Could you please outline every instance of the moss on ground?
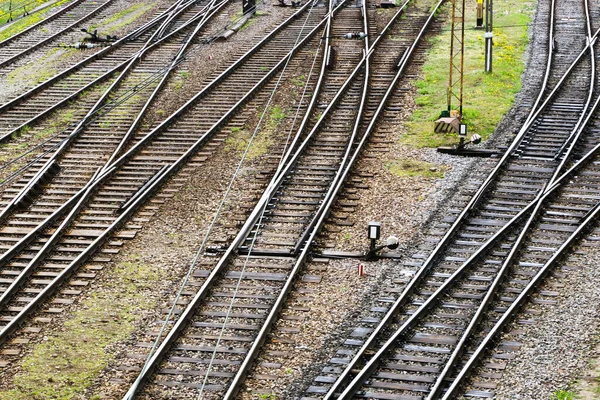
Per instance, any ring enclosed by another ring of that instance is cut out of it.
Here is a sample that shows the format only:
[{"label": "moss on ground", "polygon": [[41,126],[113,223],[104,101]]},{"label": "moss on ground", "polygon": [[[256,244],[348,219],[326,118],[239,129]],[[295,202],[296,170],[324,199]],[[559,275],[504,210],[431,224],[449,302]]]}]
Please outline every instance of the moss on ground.
[{"label": "moss on ground", "polygon": [[98,24],[90,26],[90,30],[98,29],[99,35],[111,35],[126,27],[134,22],[155,6],[156,2],[144,2],[142,3],[138,3],[115,14],[108,18],[103,20]]},{"label": "moss on ground", "polygon": [[[273,136],[281,122],[287,117],[287,113],[279,106],[272,106],[269,109],[262,124],[263,127],[255,136],[246,155],[246,160],[250,161],[267,153],[268,149],[274,144]],[[234,151],[240,155],[245,152],[254,129],[231,128],[231,135],[225,140],[225,151]]]},{"label": "moss on ground", "polygon": [[[481,135],[484,140],[490,136],[501,119],[512,106],[515,96],[521,88],[520,78],[525,66],[524,55],[528,41],[528,27],[535,4],[532,0],[507,0],[494,4],[494,26],[493,73],[487,75],[484,71],[484,32],[480,30],[467,29],[465,33],[465,62],[463,114],[465,122],[469,125],[469,132]],[[432,47],[428,52],[427,59],[423,67],[424,78],[417,82],[418,94],[416,101],[417,107],[407,125],[407,134],[402,138],[403,143],[419,147],[436,147],[442,145],[454,144],[458,141],[456,135],[446,135],[434,134],[433,123],[446,106],[446,92],[448,80],[448,73],[450,34],[449,28],[445,28],[443,33],[432,39]],[[475,23],[475,11],[467,10],[466,27],[473,27]],[[449,3],[445,10],[449,11]]]},{"label": "moss on ground", "polygon": [[67,49],[56,47],[48,50],[34,63],[28,63],[16,68],[7,75],[6,80],[8,84],[15,85],[23,82],[29,85],[36,85],[49,79],[56,75],[58,72],[58,64],[65,56],[65,54],[71,54],[72,49]]},{"label": "moss on ground", "polygon": [[109,272],[101,289],[92,293],[82,303],[80,309],[69,316],[62,330],[34,347],[33,352],[22,361],[23,371],[14,377],[14,390],[0,392],[0,400],[65,399],[83,398],[83,391],[89,387],[114,356],[106,351],[107,346],[125,339],[134,331],[140,310],[153,308],[155,304],[153,297],[148,295],[158,281],[167,277],[157,266],[145,265],[139,261],[139,256],[133,255],[125,262],[119,264]]},{"label": "moss on ground", "polygon": [[[0,150],[8,150],[12,148],[18,151],[8,151],[4,154],[0,155],[0,162],[8,162],[14,158],[22,154],[17,150],[24,150],[58,134],[68,128],[70,124],[76,122],[75,110],[72,108],[68,108],[56,112],[47,120],[43,122],[43,128],[34,130],[31,126],[27,125],[20,129],[18,133],[13,133],[12,139],[15,139],[22,135],[32,134],[32,140],[19,144],[16,148],[13,142],[0,144]],[[104,83],[94,89],[82,92],[77,101],[81,102],[89,95],[98,96],[105,91],[110,83]],[[23,163],[16,163],[15,165],[20,167]]]},{"label": "moss on ground", "polygon": [[552,395],[551,400],[574,400],[577,398],[575,393],[571,391],[567,390],[560,390],[558,391],[557,391]]},{"label": "moss on ground", "polygon": [[[10,26],[0,32],[0,41],[2,41],[17,34],[22,31],[46,18],[49,14],[53,12],[53,9],[71,0],[61,0],[44,10],[27,16],[15,22]],[[35,0],[35,3],[28,7],[29,10],[35,8],[44,3],[46,3],[50,0]],[[4,1],[0,3],[0,8],[1,12],[8,11],[10,1]],[[8,15],[7,15],[0,20],[0,24],[5,23]],[[19,13],[14,16],[20,15]]]},{"label": "moss on ground", "polygon": [[[243,25],[239,28],[239,32],[241,32],[253,25],[256,22],[256,18],[265,15],[266,13],[262,11],[256,11],[250,18],[245,21]],[[230,23],[234,24],[238,22],[242,17],[243,15],[243,11],[239,11],[235,13],[230,17]]]},{"label": "moss on ground", "polygon": [[397,160],[386,163],[386,167],[393,175],[400,177],[413,177],[436,178],[443,178],[445,171],[445,167],[423,161],[417,160],[410,158],[404,158]]}]

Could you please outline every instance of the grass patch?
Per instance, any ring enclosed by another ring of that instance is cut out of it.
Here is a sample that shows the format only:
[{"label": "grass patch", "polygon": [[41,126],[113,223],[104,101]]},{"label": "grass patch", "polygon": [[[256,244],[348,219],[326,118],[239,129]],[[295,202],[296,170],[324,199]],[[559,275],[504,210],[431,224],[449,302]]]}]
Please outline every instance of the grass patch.
[{"label": "grass patch", "polygon": [[565,390],[561,390],[554,392],[554,393],[551,398],[553,400],[574,400],[577,398],[575,393],[571,391]]},{"label": "grass patch", "polygon": [[[260,11],[256,11],[251,17],[247,19],[239,29],[238,32],[242,32],[244,30],[248,28],[256,22],[256,17],[260,16],[265,15],[265,12]],[[230,17],[230,23],[236,24],[243,15],[243,11],[239,11],[235,13]]]},{"label": "grass patch", "polygon": [[306,76],[303,74],[299,76],[292,79],[292,84],[297,87],[300,88],[304,87],[305,86]]},{"label": "grass patch", "polygon": [[35,346],[32,353],[23,360],[23,372],[14,377],[15,389],[7,391],[0,392],[0,399],[7,400],[44,399],[72,399],[82,394],[84,390],[92,384],[97,376],[114,356],[104,351],[108,345],[126,339],[136,327],[135,322],[141,310],[154,306],[155,301],[146,295],[162,277],[159,268],[142,264],[137,256],[132,256],[129,261],[118,264],[106,281],[102,289],[92,294],[83,302],[79,311],[74,312],[65,323],[63,331]]},{"label": "grass patch", "polygon": [[[271,106],[267,112],[268,113],[263,122],[264,128],[259,131],[255,136],[246,155],[246,160],[250,161],[259,157],[267,153],[268,149],[272,146],[274,142],[272,137],[280,123],[287,117],[287,113],[279,106]],[[225,151],[233,151],[240,155],[246,151],[251,135],[253,131],[246,129],[241,129],[238,127],[231,128],[231,133],[225,142]]]},{"label": "grass patch", "polygon": [[155,2],[150,2],[148,3],[137,3],[126,9],[121,11],[102,21],[99,24],[90,26],[89,30],[92,31],[98,29],[100,35],[111,35],[117,32],[136,21],[136,20],[155,6]]},{"label": "grass patch", "polygon": [[29,63],[19,67],[10,72],[6,78],[8,84],[16,84],[24,81],[30,85],[36,85],[49,79],[56,75],[58,72],[57,63],[68,55],[70,55],[74,49],[65,49],[56,47],[48,50],[34,63]]},{"label": "grass patch", "polygon": [[[13,17],[20,15],[24,8],[15,8],[20,2],[14,0],[12,1],[8,0],[0,1],[0,14],[4,14],[4,13],[9,11],[11,7],[12,2],[12,7],[14,11]],[[50,1],[51,0],[33,0],[26,3],[32,3],[27,6],[27,10],[30,11],[35,8],[36,8],[40,5]],[[0,20],[1,23],[5,21]]]},{"label": "grass patch", "polygon": [[180,71],[175,74],[174,75],[170,84],[172,90],[181,90],[187,78],[189,77],[190,73],[187,71]]},{"label": "grass patch", "polygon": [[443,178],[446,169],[442,166],[439,166],[435,164],[417,160],[410,158],[403,158],[386,164],[386,168],[394,175],[400,177],[409,177],[411,178],[416,177],[433,178],[431,179],[439,178]]},{"label": "grass patch", "polygon": [[[469,29],[465,30],[465,63],[463,113],[464,120],[469,126],[469,132],[481,135],[484,140],[491,135],[500,120],[513,104],[515,96],[521,88],[520,78],[525,66],[523,57],[528,41],[528,25],[535,5],[534,1],[508,0],[494,4],[494,26],[508,26],[504,28],[494,29],[494,40],[493,73],[487,75],[484,71],[484,31]],[[401,140],[406,144],[421,147],[433,147],[458,143],[457,135],[436,135],[433,130],[433,122],[446,107],[446,92],[448,80],[448,65],[450,38],[449,25],[443,33],[432,39],[432,45],[423,68],[424,78],[416,83],[418,94],[416,101],[417,107],[407,125],[407,135]],[[466,27],[475,27],[475,12],[467,11],[466,16]],[[448,3],[446,11],[451,10]]]},{"label": "grass patch", "polygon": [[[60,0],[55,4],[42,11],[26,16],[18,20],[4,30],[0,31],[0,41],[6,40],[6,39],[19,33],[46,18],[53,9],[69,1],[70,0]],[[9,7],[9,1],[0,2],[0,9],[2,12],[7,11]],[[28,8],[30,10],[37,7],[42,4],[47,2],[50,0],[36,0],[36,3]],[[0,24],[5,23],[8,18],[8,15],[4,15],[0,20]],[[19,13],[13,15],[18,16],[21,14]]]}]

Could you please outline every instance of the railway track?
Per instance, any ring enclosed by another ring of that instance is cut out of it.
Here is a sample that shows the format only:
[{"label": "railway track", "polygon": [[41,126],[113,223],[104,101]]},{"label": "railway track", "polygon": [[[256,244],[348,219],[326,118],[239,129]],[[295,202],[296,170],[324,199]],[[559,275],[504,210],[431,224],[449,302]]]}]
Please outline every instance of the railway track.
[{"label": "railway track", "polygon": [[[0,143],[6,143],[27,132],[44,118],[53,116],[72,101],[81,99],[82,94],[92,95],[90,91],[103,83],[109,82],[114,75],[119,73],[133,60],[139,58],[141,50],[150,51],[160,47],[174,35],[180,34],[184,24],[200,9],[199,2],[189,1],[176,10],[171,6],[150,21],[109,46],[97,51],[88,57],[36,86],[0,105]],[[154,36],[156,27],[173,13],[175,18],[169,26],[169,30],[161,33],[154,42],[147,46],[148,40]]]},{"label": "railway track", "polygon": [[[31,321],[31,314],[42,306],[49,314],[60,312],[59,304],[70,304],[94,274],[93,269],[78,271],[88,260],[103,261],[98,251],[112,238],[132,236],[126,231],[113,237],[119,228],[136,229],[130,218],[162,184],[200,151],[210,152],[208,144],[249,100],[271,83],[290,57],[322,30],[321,72],[313,101],[275,175],[238,235],[217,262],[213,255],[204,255],[177,304],[177,318],[125,397],[194,396],[199,392],[207,398],[234,398],[239,391],[306,259],[339,191],[393,96],[396,86],[435,13],[405,3],[378,37],[369,24],[367,5],[339,5],[324,18],[325,9],[306,5],[212,81],[184,106],[148,133],[138,129],[142,118],[198,32],[227,2],[192,2],[158,46],[151,45],[167,17],[137,32],[143,44],[113,71],[121,73],[77,125],[46,147],[51,150],[2,195],[5,208],[0,214],[1,271],[0,342],[5,343],[18,331],[35,335],[42,329]],[[375,312],[349,337],[332,366],[327,366],[308,391],[307,398],[452,399],[460,393],[473,397],[490,397],[508,356],[501,350],[482,364],[491,346],[563,256],[592,228],[600,209],[597,199],[600,149],[594,130],[597,124],[596,32],[592,32],[587,1],[569,0],[581,4],[581,18],[566,18],[561,4],[552,4],[550,44],[556,34],[565,45],[550,53],[543,87],[528,119],[507,152],[465,209],[448,218],[448,232],[431,240],[436,248],[426,248],[409,263],[421,269],[399,296],[382,295],[373,308]],[[11,130],[7,137],[62,105],[54,105]],[[369,32],[364,42],[340,39],[347,32]],[[125,99],[121,106],[102,110],[109,95]],[[443,1],[431,1],[437,11]],[[541,291],[541,296],[555,296],[551,291]],[[480,365],[476,378],[468,374]],[[554,20],[569,20],[554,27]],[[164,60],[174,59],[166,70]],[[158,76],[149,80],[148,71]]]},{"label": "railway track", "polygon": [[[592,35],[587,2],[552,4],[550,40],[557,34],[570,46],[561,46],[554,60],[550,50],[544,85],[529,117],[508,151],[466,207],[447,220],[451,225],[446,234],[428,239],[436,248],[424,248],[409,263],[419,270],[400,295],[386,292],[373,304],[372,313],[363,320],[364,325],[356,328],[331,362],[308,390],[306,398],[350,398],[354,396],[384,399],[456,398],[461,383],[491,340],[482,333],[494,326],[496,339],[500,324],[511,317],[541,280],[541,276],[566,252],[575,240],[570,234],[590,225],[589,217],[596,212],[595,201],[589,200],[577,206],[572,194],[585,185],[586,175],[578,175],[580,188],[571,189],[567,182],[575,173],[559,178],[570,164],[580,157],[574,150],[582,144],[597,103],[592,101],[596,82],[595,53],[592,47],[580,52]],[[476,377],[472,378],[466,395],[472,397],[493,397],[494,381],[505,364],[511,344],[506,342]],[[575,4],[580,5],[581,17],[554,27],[553,20],[564,21],[560,9]],[[463,357],[480,343],[480,352],[471,359]],[[455,371],[461,371],[458,379],[453,382]],[[554,295],[550,290],[545,295]]]},{"label": "railway track", "polygon": [[[126,125],[120,130],[122,137],[104,137],[75,130],[79,135],[54,162],[48,156],[40,160],[35,168],[14,186],[33,200],[21,210],[10,207],[4,211],[2,244],[5,251],[1,259],[10,282],[5,280],[1,313],[5,324],[0,334],[0,340],[4,341],[60,288],[118,229],[123,227],[139,207],[166,181],[202,149],[209,151],[209,140],[218,133],[224,122],[230,120],[245,102],[257,94],[281,68],[323,25],[318,12],[310,14],[305,21],[300,17],[307,12],[307,7],[302,7],[206,86],[185,105],[149,133],[133,135],[127,141]],[[56,304],[69,304],[80,292],[80,287],[95,276],[94,272],[78,272],[75,279],[60,292],[59,298],[52,301]],[[25,333],[36,333],[41,329],[34,325],[24,329]],[[41,190],[30,193],[30,189],[41,183],[40,176],[44,179]],[[42,175],[58,166],[57,175]],[[127,229],[115,237],[128,237]],[[98,263],[106,259],[100,255],[94,258]],[[46,311],[57,312],[51,305]]]},{"label": "railway track", "polygon": [[39,49],[50,42],[58,39],[67,33],[78,27],[107,8],[114,0],[110,0],[99,3],[95,1],[85,0],[75,0],[65,7],[43,20],[21,32],[10,37],[0,42],[0,71],[17,60]]},{"label": "railway track", "polygon": [[[152,398],[196,396],[199,389],[202,396],[233,399],[240,388],[299,272],[308,255],[310,247],[325,218],[351,167],[367,141],[375,121],[382,111],[426,27],[433,17],[432,13],[409,48],[404,47],[407,55],[388,81],[388,88],[365,131],[360,130],[368,92],[369,64],[376,56],[380,38],[370,48],[368,40],[363,41],[366,57],[361,58],[360,48],[354,43],[337,44],[334,54],[336,63],[325,76],[321,96],[331,100],[322,114],[316,114],[318,118],[306,126],[313,126],[297,149],[292,146],[270,184],[237,236],[213,268],[205,270],[195,269],[182,297],[177,299],[176,305],[186,305],[185,309],[177,309],[178,318],[146,364],[125,398],[132,398],[144,383],[144,391],[139,394]],[[361,28],[357,24],[362,23],[363,32],[368,32],[367,13],[355,8],[344,8],[333,19],[331,33],[333,37]],[[392,27],[402,23],[400,10],[385,29],[384,38]],[[342,76],[347,76],[341,88],[334,92],[328,89],[330,85],[338,86]],[[331,58],[328,50],[324,58],[325,66]],[[348,78],[349,67],[358,63]],[[202,260],[199,265],[211,265],[210,261]],[[441,2],[432,7],[437,10]]]}]

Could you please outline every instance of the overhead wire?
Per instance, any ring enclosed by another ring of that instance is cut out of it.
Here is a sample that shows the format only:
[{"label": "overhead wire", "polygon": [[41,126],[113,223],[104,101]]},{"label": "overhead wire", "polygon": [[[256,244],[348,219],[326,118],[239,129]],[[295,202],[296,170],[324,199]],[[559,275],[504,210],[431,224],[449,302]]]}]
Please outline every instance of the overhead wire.
[{"label": "overhead wire", "polygon": [[[199,43],[193,46],[174,64],[164,67],[149,75],[133,88],[123,92],[119,97],[112,99],[92,113],[89,121],[82,126],[86,127],[90,125],[111,111],[123,104],[141,90],[143,90],[170,71],[176,68],[183,62],[188,60],[190,53],[202,47],[209,45],[221,36],[223,32],[238,23],[245,16],[241,15],[234,18],[226,23],[220,31],[206,37]],[[54,150],[68,139],[67,136],[12,173],[6,178],[0,182],[0,188],[5,186],[32,166]],[[44,141],[27,150],[16,158],[0,166],[0,171],[8,168],[36,150],[70,131],[76,125],[72,123],[68,125],[65,129],[55,134]],[[264,0],[258,0],[256,8],[264,3]],[[137,52],[132,57],[137,57]]]},{"label": "overhead wire", "polygon": [[[250,139],[226,190],[209,225],[198,250],[193,258],[187,273],[183,280],[166,317],[157,335],[150,352],[140,373],[141,376],[147,369],[150,361],[158,346],[175,311],[175,309],[192,274],[196,266],[198,261],[205,250],[211,233],[216,224],[218,219],[231,191],[243,164],[245,160],[260,126],[265,116],[269,106],[286,70],[291,58],[289,57],[281,72],[277,83],[271,95],[255,129]],[[299,113],[299,108],[302,106],[304,97],[306,94],[313,68],[307,77],[304,91],[298,106],[296,117]],[[301,29],[295,42],[294,47],[297,45],[312,11],[313,4]],[[319,52],[315,52],[313,62],[313,66],[317,59]],[[201,396],[204,386],[203,385],[199,394]],[[139,385],[134,383],[135,389]],[[237,21],[244,17],[243,14]],[[293,132],[293,124],[290,131]],[[295,116],[294,123],[297,120]]]},{"label": "overhead wire", "polygon": [[[249,252],[240,271],[239,277],[232,295],[226,315],[222,325],[207,368],[205,372],[203,381],[200,387],[197,399],[201,399],[213,366],[216,355],[224,334],[226,326],[230,317],[237,294],[250,256]],[[240,162],[231,182],[226,194],[227,196],[236,178],[251,147],[252,143],[258,132],[273,99],[277,91],[292,57],[290,56],[286,62],[280,74],[276,84],[265,106],[260,118],[250,139]],[[313,9],[316,2],[314,2],[310,8],[302,27],[299,32],[294,47],[298,44],[305,29]],[[315,57],[319,53],[315,51]]]}]

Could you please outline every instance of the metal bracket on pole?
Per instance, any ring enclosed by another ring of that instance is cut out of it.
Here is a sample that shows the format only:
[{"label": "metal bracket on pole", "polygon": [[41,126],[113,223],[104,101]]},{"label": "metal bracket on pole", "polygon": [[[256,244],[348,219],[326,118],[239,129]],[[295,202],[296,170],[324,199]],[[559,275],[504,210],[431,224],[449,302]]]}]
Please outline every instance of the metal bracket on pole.
[{"label": "metal bracket on pole", "polygon": [[486,0],[485,17],[485,72],[492,73],[492,60],[493,38],[493,0]]}]

